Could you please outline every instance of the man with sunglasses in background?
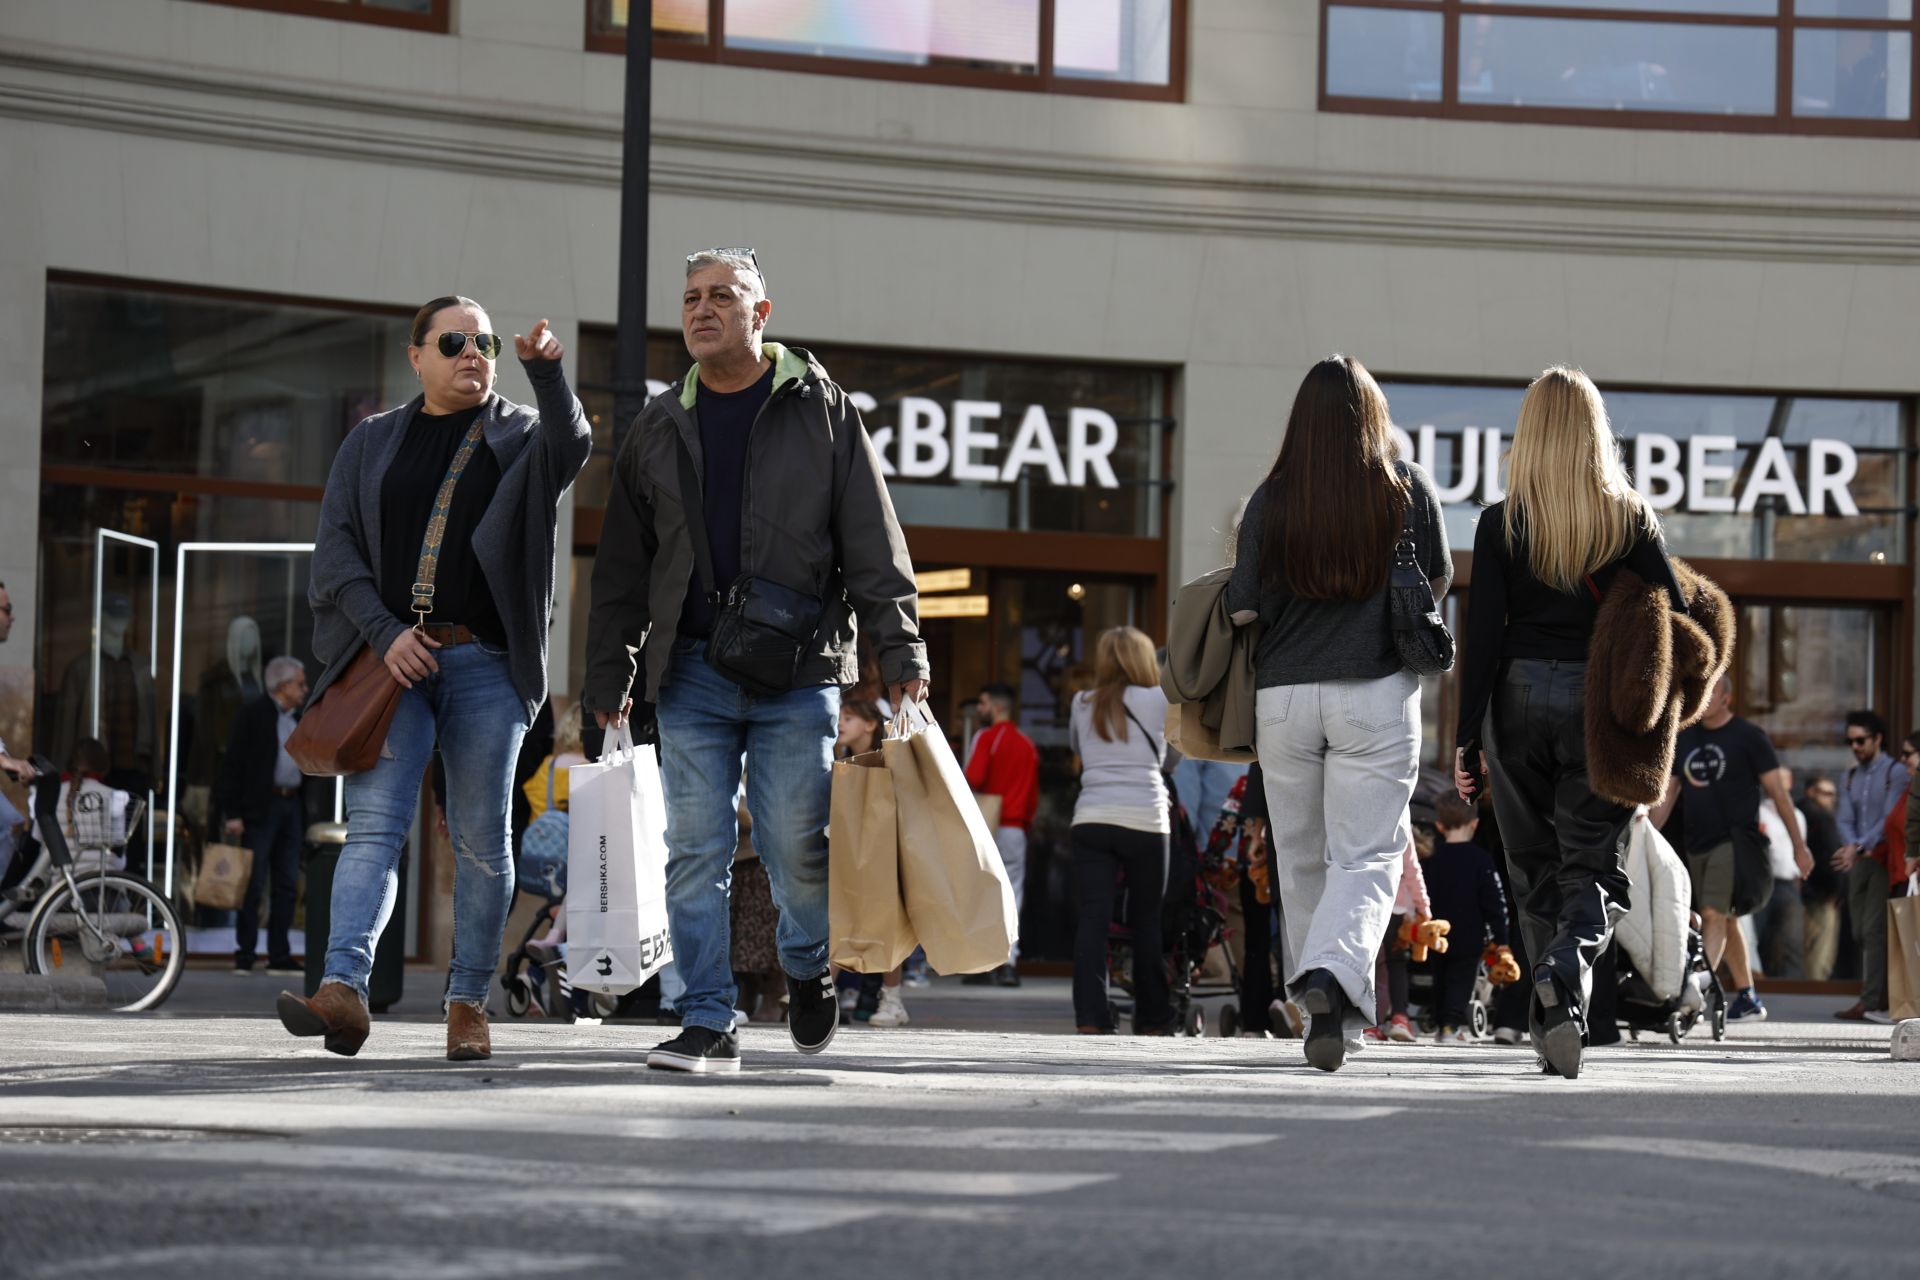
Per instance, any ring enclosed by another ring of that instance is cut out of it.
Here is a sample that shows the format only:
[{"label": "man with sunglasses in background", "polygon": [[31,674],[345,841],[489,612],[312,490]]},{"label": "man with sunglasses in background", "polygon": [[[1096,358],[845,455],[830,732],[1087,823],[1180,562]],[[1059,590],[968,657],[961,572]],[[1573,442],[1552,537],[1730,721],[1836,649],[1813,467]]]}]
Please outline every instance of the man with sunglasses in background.
[{"label": "man with sunglasses in background", "polygon": [[644,407],[619,452],[592,581],[584,704],[604,729],[633,713],[637,740],[656,723],[668,824],[667,904],[675,963],[686,990],[674,1000],[683,1031],[648,1054],[649,1067],[701,1073],[737,1071],[736,992],[729,959],[729,870],[739,838],[735,797],[744,764],[755,849],[767,869],[779,918],[777,941],[789,992],[789,1030],[798,1051],[817,1054],[835,1035],[839,1012],[828,964],[828,824],[831,770],[841,687],[859,680],[856,634],[872,635],[892,700],[925,699],[929,675],[912,566],[871,441],[852,402],[808,352],[763,340],[772,305],[753,249],[720,247],[687,257],[681,328],[695,367]]},{"label": "man with sunglasses in background", "polygon": [[1885,824],[1908,787],[1908,770],[1884,750],[1886,726],[1881,717],[1869,709],[1846,714],[1846,741],[1857,763],[1844,773],[1839,789],[1837,823],[1842,844],[1834,853],[1833,866],[1845,877],[1846,897],[1854,937],[1860,948],[1861,998],[1834,1016],[1847,1021],[1890,1022],[1888,990],[1887,915],[1889,888]]}]

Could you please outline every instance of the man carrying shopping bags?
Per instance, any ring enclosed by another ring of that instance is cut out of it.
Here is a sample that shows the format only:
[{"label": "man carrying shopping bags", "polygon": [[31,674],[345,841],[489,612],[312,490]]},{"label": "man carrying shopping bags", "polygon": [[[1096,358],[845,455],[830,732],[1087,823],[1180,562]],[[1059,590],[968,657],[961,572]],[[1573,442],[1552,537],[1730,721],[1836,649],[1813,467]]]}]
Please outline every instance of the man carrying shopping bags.
[{"label": "man carrying shopping bags", "polygon": [[833,1039],[839,1014],[828,967],[828,817],[840,688],[857,680],[856,623],[874,636],[892,699],[925,699],[929,674],[911,563],[870,439],[846,394],[806,352],[762,340],[772,305],[752,249],[707,250],[687,257],[681,326],[694,369],[643,408],[618,455],[592,586],[585,704],[604,727],[635,711],[640,737],[656,719],[667,812],[667,902],[675,960],[687,991],[677,1002],[683,1032],[649,1053],[649,1067],[705,1073],[739,1069],[728,933],[729,868],[738,835],[734,797],[745,755],[748,807],[780,917],[777,940],[790,994],[789,1026],[796,1049],[817,1054]]}]

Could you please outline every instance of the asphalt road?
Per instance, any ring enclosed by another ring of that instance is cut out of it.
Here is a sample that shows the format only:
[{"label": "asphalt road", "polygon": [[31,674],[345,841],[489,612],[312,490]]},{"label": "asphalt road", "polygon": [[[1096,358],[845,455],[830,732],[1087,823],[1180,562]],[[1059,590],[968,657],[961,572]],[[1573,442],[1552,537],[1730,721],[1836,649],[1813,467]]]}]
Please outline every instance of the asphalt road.
[{"label": "asphalt road", "polygon": [[0,1016],[0,1276],[278,1277],[867,1276],[891,1278],[1313,1276],[1893,1276],[1914,1273],[1920,1230],[1920,1065],[1889,1060],[1886,1029],[1823,1021],[1833,1001],[1774,999],[1775,1021],[1732,1028],[1728,1041],[1644,1042],[1596,1052],[1576,1083],[1534,1075],[1530,1051],[1493,1046],[1374,1046],[1331,1077],[1305,1067],[1297,1042],[1069,1037],[1029,1028],[1058,1026],[1064,983],[1031,983],[1016,993],[944,985],[912,997],[916,1026],[897,1031],[846,1029],[824,1055],[798,1056],[779,1027],[744,1031],[745,1070],[734,1079],[649,1074],[640,1063],[656,1027],[498,1023],[491,1063],[446,1064],[439,1027],[425,1020],[384,1019],[359,1059],[334,1059],[260,1016],[225,1016],[182,999],[171,1017]]}]

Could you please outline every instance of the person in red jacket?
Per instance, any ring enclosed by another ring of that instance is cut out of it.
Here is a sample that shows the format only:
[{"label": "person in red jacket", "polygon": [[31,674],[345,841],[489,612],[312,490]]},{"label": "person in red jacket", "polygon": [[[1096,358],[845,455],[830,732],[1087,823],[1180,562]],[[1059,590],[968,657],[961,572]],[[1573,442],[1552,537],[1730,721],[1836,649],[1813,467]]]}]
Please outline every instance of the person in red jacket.
[{"label": "person in red jacket", "polygon": [[[991,684],[981,688],[976,707],[983,729],[976,737],[966,769],[967,780],[974,793],[1000,797],[1001,807],[996,843],[1015,896],[1017,910],[1023,905],[1028,836],[1037,806],[1038,782],[1038,753],[1033,741],[1015,725],[1017,699],[1014,690],[1006,684]],[[1017,941],[1006,963],[992,973],[971,975],[964,981],[973,985],[1018,986]]]}]

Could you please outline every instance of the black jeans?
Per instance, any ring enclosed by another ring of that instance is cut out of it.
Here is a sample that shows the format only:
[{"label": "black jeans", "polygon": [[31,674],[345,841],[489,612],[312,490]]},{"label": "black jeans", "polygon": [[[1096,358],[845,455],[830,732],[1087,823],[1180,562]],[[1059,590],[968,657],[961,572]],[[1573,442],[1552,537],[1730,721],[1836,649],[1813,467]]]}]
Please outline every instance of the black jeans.
[{"label": "black jeans", "polygon": [[267,881],[271,880],[271,903],[267,927],[269,967],[292,968],[289,935],[296,907],[304,829],[304,807],[299,796],[275,796],[270,799],[266,820],[248,825],[244,837],[254,856],[248,886],[237,917],[235,967],[251,969],[256,957],[259,923],[259,899]]},{"label": "black jeans", "polygon": [[1076,1025],[1110,1028],[1107,1005],[1107,945],[1109,925],[1114,921],[1117,877],[1124,874],[1127,890],[1127,925],[1132,933],[1135,1031],[1158,1029],[1170,1022],[1167,968],[1163,952],[1161,918],[1169,856],[1169,836],[1104,824],[1076,824],[1070,829],[1078,911],[1075,936],[1073,992]]},{"label": "black jeans", "polygon": [[[1610,943],[1615,925],[1627,910],[1629,885],[1625,869],[1625,838],[1632,810],[1594,795],[1588,782],[1583,723],[1586,663],[1541,659],[1508,659],[1503,663],[1487,720],[1487,753],[1495,807],[1527,955],[1534,966],[1548,966],[1584,1015],[1591,998],[1593,964]],[[1530,1010],[1537,1031],[1540,1009]]]}]

